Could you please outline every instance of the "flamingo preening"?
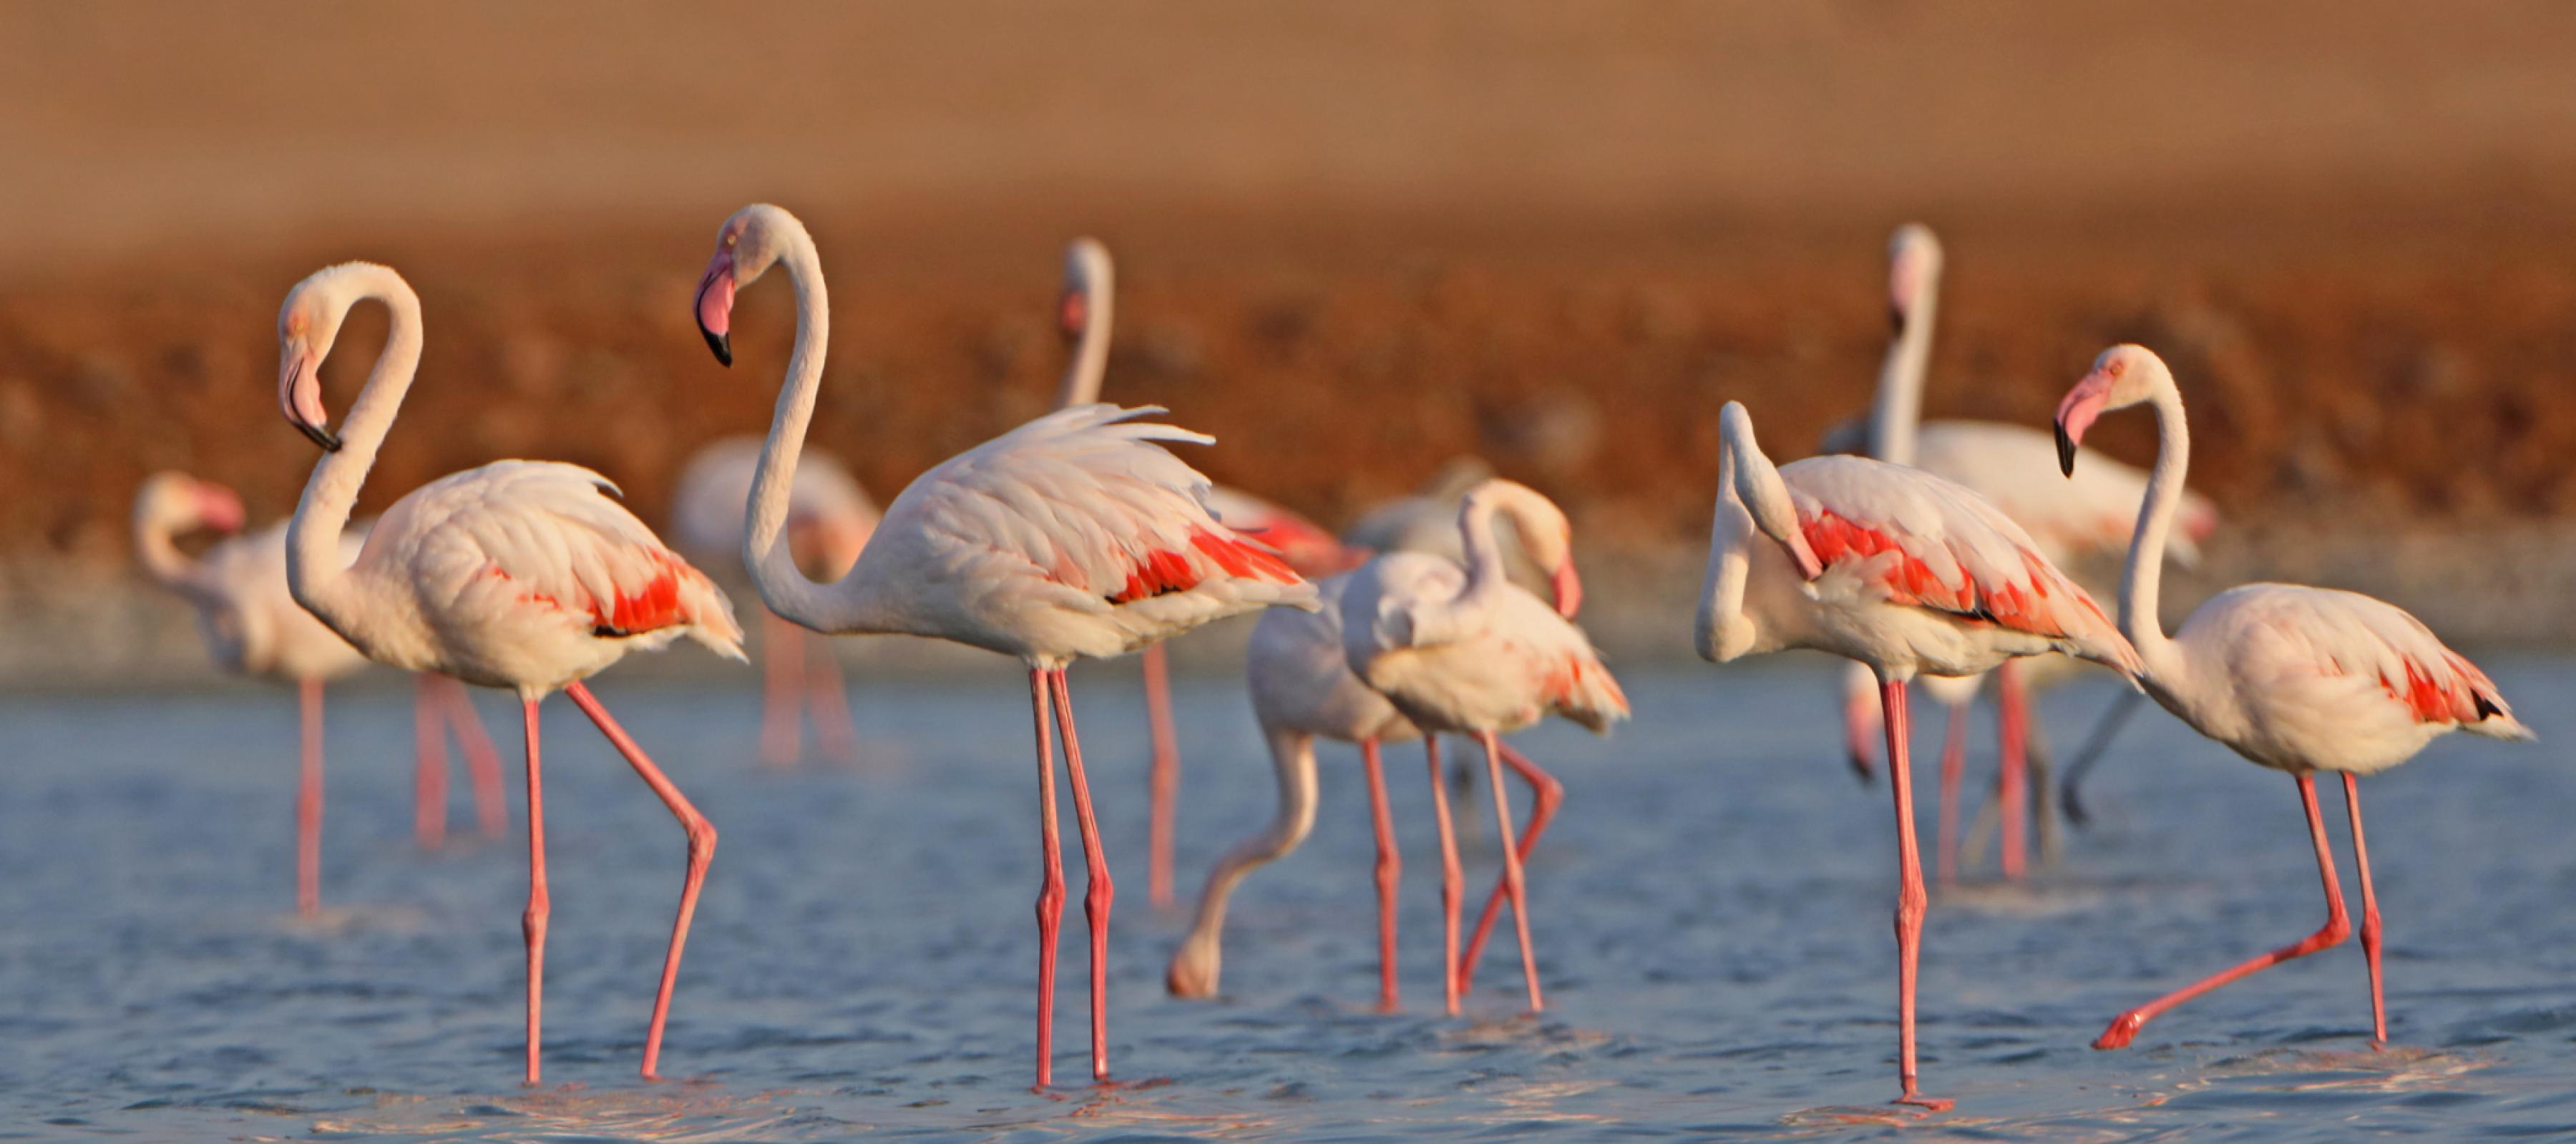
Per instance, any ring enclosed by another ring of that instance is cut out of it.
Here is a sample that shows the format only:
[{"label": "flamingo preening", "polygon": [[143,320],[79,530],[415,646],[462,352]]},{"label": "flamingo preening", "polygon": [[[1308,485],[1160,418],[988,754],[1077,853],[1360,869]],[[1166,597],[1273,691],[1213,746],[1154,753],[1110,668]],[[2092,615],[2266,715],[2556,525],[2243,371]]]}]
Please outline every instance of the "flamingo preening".
[{"label": "flamingo preening", "polygon": [[[1520,760],[1525,779],[1544,792],[1519,843],[1514,843],[1498,737],[1556,713],[1599,732],[1630,714],[1624,695],[1579,628],[1566,618],[1578,610],[1582,592],[1572,559],[1570,527],[1558,506],[1524,485],[1489,479],[1467,495],[1458,515],[1468,557],[1464,564],[1419,552],[1380,554],[1353,572],[1339,602],[1344,655],[1350,670],[1424,732],[1475,736],[1485,747],[1504,865],[1502,895],[1512,906],[1530,1008],[1544,1008],[1532,941],[1521,860],[1546,825],[1558,787],[1553,778]],[[1444,902],[1448,1009],[1453,1012],[1499,904],[1490,908],[1464,961],[1457,952],[1461,902],[1457,887],[1454,836],[1443,814]],[[1509,582],[1495,526],[1498,515],[1511,518],[1531,556],[1552,575],[1553,605]]]},{"label": "flamingo preening", "polygon": [[2060,403],[2055,422],[2062,468],[2077,468],[2076,447],[2100,414],[2140,404],[2152,406],[2159,428],[2158,456],[2141,502],[2121,589],[2119,626],[2136,650],[2146,693],[2185,722],[2255,763],[2295,777],[2327,900],[2328,922],[2317,932],[2121,1014],[2093,1044],[2098,1050],[2125,1047],[2149,1020],[2185,1001],[2270,966],[2340,943],[2352,933],[2313,784],[2318,771],[2341,774],[2363,906],[2359,931],[2371,988],[2374,1045],[2387,1043],[2380,968],[2380,926],[2357,796],[2357,777],[2391,769],[2452,729],[2503,739],[2532,739],[2486,674],[2445,646],[2422,623],[2400,608],[2353,592],[2261,582],[2230,589],[2198,607],[2171,638],[2164,633],[2159,613],[2161,567],[2188,466],[2189,442],[2181,396],[2166,363],[2144,347],[2120,344],[2102,352]]},{"label": "flamingo preening", "polygon": [[[1057,311],[1058,329],[1071,352],[1058,390],[1058,410],[1099,402],[1114,328],[1115,267],[1106,245],[1093,237],[1078,237],[1067,244]],[[1168,661],[1160,642],[1145,647],[1140,657],[1150,735],[1148,874],[1149,902],[1159,909],[1174,904],[1172,868],[1180,764],[1176,726],[1171,706]],[[1231,529],[1265,543],[1303,577],[1330,576],[1355,564],[1332,534],[1301,515],[1249,493],[1212,485],[1201,501]]]},{"label": "flamingo preening", "polygon": [[[521,701],[525,735],[531,879],[523,926],[527,955],[526,1083],[539,1083],[543,960],[550,908],[546,877],[538,707],[556,689],[567,693],[680,821],[687,838],[686,872],[644,1048],[641,1075],[656,1079],[659,1050],[683,949],[717,833],[590,693],[582,681],[634,651],[658,649],[684,636],[740,661],[742,634],[723,595],[606,492],[614,487],[591,470],[563,463],[507,460],[449,475],[406,494],[378,519],[353,565],[342,560],[341,539],[357,495],[414,379],[423,343],[419,298],[399,275],[385,266],[349,262],[317,271],[293,288],[280,311],[280,399],[287,419],[323,449],[286,535],[292,598],[369,658],[396,667],[514,691]],[[392,316],[387,342],[338,434],[329,429],[319,372],[352,305],[367,299],[385,304]]]},{"label": "flamingo preening", "polygon": [[[858,744],[839,663],[825,638],[790,624],[763,609],[764,699],[760,756],[766,767],[790,767],[800,758],[802,717],[809,711],[826,757],[846,765],[857,760]],[[700,449],[683,469],[676,486],[671,531],[674,546],[699,564],[736,560],[744,545],[746,509],[762,443],[757,436],[723,438]],[[807,453],[791,490],[786,531],[792,557],[809,575],[828,582],[846,573],[878,522],[879,510],[844,464],[825,451]]]},{"label": "flamingo preening", "polygon": [[752,493],[744,557],[765,602],[782,617],[817,631],[838,634],[897,633],[945,639],[1013,656],[1027,664],[1036,734],[1044,876],[1037,908],[1040,936],[1036,1086],[1050,1085],[1056,937],[1064,900],[1049,719],[1059,728],[1088,870],[1085,911],[1091,937],[1091,1060],[1094,1079],[1109,1079],[1105,1015],[1107,925],[1114,895],[1075,731],[1066,667],[1076,659],[1125,655],[1215,619],[1278,604],[1313,608],[1316,591],[1267,547],[1220,523],[1202,501],[1206,480],[1162,446],[1162,442],[1212,443],[1204,434],[1131,420],[1159,409],[1086,404],[1059,410],[940,463],[897,496],[848,575],[826,586],[799,573],[784,537],[790,489],[820,386],[828,332],[828,302],[818,254],[803,225],[781,208],[755,203],[726,219],[699,289],[695,314],[718,359],[730,363],[730,314],[737,291],[782,264],[797,295],[798,332]]},{"label": "flamingo preening", "polygon": [[2016,657],[2063,652],[2136,675],[2138,656],[2086,593],[2045,558],[2027,533],[1993,504],[1955,482],[1915,469],[1857,456],[1819,456],[1776,468],[1760,450],[1748,412],[1729,401],[1721,413],[1720,470],[1709,561],[1694,637],[1701,656],[1716,662],[1793,647],[1825,651],[1867,664],[1880,681],[1898,845],[1899,1102],[1943,1110],[1951,1102],[1918,1091],[1914,1022],[1914,987],[1926,896],[1916,842],[1908,757],[1907,682],[1917,674],[1974,675]]},{"label": "flamingo preening", "polygon": [[[2104,457],[2089,456],[2075,480],[2048,480],[2038,476],[2056,461],[2051,435],[2019,424],[1961,420],[1921,421],[1920,412],[1939,300],[1944,251],[1933,231],[1920,224],[1905,224],[1890,239],[1889,307],[1893,331],[1868,419],[1827,438],[1826,451],[1865,451],[1877,459],[1921,469],[1963,485],[1991,502],[2026,531],[2042,555],[2057,566],[2121,551],[2130,539],[2131,509],[2146,487],[2147,473]],[[2037,734],[2027,692],[2052,674],[2030,669],[2067,661],[2052,656],[2027,665],[2008,659],[1993,671],[1998,720],[2000,860],[2005,878],[2019,878],[2024,870],[2025,779],[2034,773],[2031,746]],[[1956,878],[1958,792],[1964,760],[1965,717],[1985,678],[1925,676],[1918,681],[1946,711],[1945,745],[1940,764],[1936,878],[1945,885]],[[1879,723],[1875,677],[1856,660],[1845,671],[1846,743],[1854,766],[1866,776]],[[2218,516],[2206,500],[2187,493],[2173,555],[2187,564],[2198,561],[2197,543],[2213,532]]]},{"label": "flamingo preening", "polygon": [[[230,488],[167,470],[147,479],[133,504],[133,537],[140,560],[153,580],[193,606],[209,652],[223,671],[295,685],[300,696],[301,759],[297,808],[297,912],[311,918],[320,908],[320,837],[324,800],[322,715],[325,686],[365,666],[366,658],[295,602],[288,590],[285,523],[245,535],[243,503]],[[486,836],[497,837],[508,828],[496,752],[460,685],[432,673],[415,677],[415,836],[423,848],[435,849],[444,843],[447,811],[445,737],[452,732],[465,755],[481,826]],[[175,539],[201,529],[228,535],[194,558],[179,551]],[[342,541],[343,562],[357,557],[364,525]]]},{"label": "flamingo preening", "polygon": [[[1358,745],[1369,789],[1378,849],[1375,871],[1379,908],[1381,968],[1380,1011],[1394,1012],[1401,1003],[1396,972],[1396,896],[1401,865],[1380,762],[1380,744],[1417,739],[1423,733],[1383,695],[1354,674],[1346,657],[1341,602],[1349,575],[1318,581],[1320,609],[1313,613],[1277,608],[1262,614],[1247,646],[1246,673],[1255,712],[1272,753],[1280,796],[1273,823],[1230,849],[1211,869],[1192,926],[1167,970],[1167,987],[1176,997],[1212,997],[1219,985],[1224,921],[1233,890],[1253,869],[1284,857],[1301,843],[1313,825],[1317,785],[1313,740],[1326,738]],[[1448,916],[1442,980],[1450,1013],[1455,1013],[1469,976],[1459,967],[1457,908],[1464,882],[1435,738],[1425,743],[1442,852],[1443,907]],[[1514,851],[1514,859],[1525,863],[1562,798],[1562,785],[1518,752],[1496,741],[1504,761],[1533,786],[1533,810]],[[1563,533],[1563,514],[1514,496],[1507,505],[1541,532]],[[1512,886],[1505,877],[1490,895],[1470,950],[1480,951]],[[1579,584],[1567,556],[1561,573],[1567,619],[1579,600]],[[1458,506],[1451,506],[1452,533],[1460,532]]]}]

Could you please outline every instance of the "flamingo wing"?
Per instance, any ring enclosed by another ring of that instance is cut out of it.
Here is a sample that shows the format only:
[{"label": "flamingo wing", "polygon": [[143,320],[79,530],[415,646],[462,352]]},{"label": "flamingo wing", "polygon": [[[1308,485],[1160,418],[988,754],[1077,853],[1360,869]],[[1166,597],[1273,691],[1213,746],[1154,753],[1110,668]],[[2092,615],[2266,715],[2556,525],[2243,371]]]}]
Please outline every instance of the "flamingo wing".
[{"label": "flamingo wing", "polygon": [[1865,590],[1886,604],[1926,608],[1972,623],[1987,623],[2064,643],[2068,649],[2135,674],[2140,666],[2135,653],[2091,596],[2047,560],[2031,536],[1993,503],[1956,482],[1919,470],[1858,457],[1836,455],[1810,458],[1782,467],[1806,539],[1826,569],[1848,568]]},{"label": "flamingo wing", "polygon": [[1249,493],[1224,486],[1212,486],[1203,500],[1213,515],[1229,527],[1268,546],[1301,575],[1311,579],[1329,576],[1348,570],[1355,563],[1337,537],[1307,517]]},{"label": "flamingo wing", "polygon": [[409,560],[422,591],[446,592],[466,614],[493,611],[519,612],[527,622],[566,624],[600,639],[639,638],[656,647],[685,635],[740,660],[742,634],[727,600],[704,575],[659,541],[650,529],[611,496],[616,486],[588,468],[556,462],[501,461],[448,476],[408,495],[381,519],[359,560],[363,564]]},{"label": "flamingo wing", "polygon": [[[2394,733],[2404,727],[2456,728],[2493,737],[2529,739],[2533,733],[2517,720],[2492,680],[2468,660],[2447,648],[2422,622],[2400,608],[2358,593],[2293,585],[2257,584],[2231,589],[2201,609],[2228,630],[2229,672],[2243,682],[2242,691],[2258,722],[2288,727],[2317,722],[2316,730],[2348,737],[2365,734],[2374,727]],[[2197,612],[2178,639],[2195,640],[2203,623]]]}]

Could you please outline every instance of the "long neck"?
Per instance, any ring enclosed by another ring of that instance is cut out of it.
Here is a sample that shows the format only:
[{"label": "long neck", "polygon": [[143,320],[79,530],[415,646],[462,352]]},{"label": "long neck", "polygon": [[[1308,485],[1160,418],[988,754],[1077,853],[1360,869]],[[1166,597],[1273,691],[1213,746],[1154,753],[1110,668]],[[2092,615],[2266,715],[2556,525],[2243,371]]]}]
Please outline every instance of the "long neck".
[{"label": "long neck", "polygon": [[149,509],[136,513],[133,522],[133,540],[140,564],[155,582],[190,600],[198,600],[205,594],[204,567],[200,561],[181,552],[173,541],[180,525],[169,513]]},{"label": "long neck", "polygon": [[2189,438],[2184,411],[2178,393],[2164,387],[2151,399],[2159,427],[2159,448],[2137,520],[2121,589],[2120,629],[2146,662],[2151,677],[2169,673],[2174,662],[2172,643],[2162,631],[2160,616],[2160,580],[2172,522],[2183,493],[2189,460]]},{"label": "long neck", "polygon": [[790,230],[780,264],[788,275],[797,304],[797,325],[785,381],[774,409],[773,422],[759,458],[748,505],[749,522],[742,557],[765,603],[780,616],[819,630],[829,603],[820,586],[806,577],[796,563],[786,530],[796,469],[818,396],[829,331],[828,296],[817,253],[803,232]]},{"label": "long neck", "polygon": [[1752,640],[1752,626],[1743,609],[1755,528],[1753,521],[1738,497],[1734,472],[1737,462],[1731,449],[1722,449],[1717,500],[1712,526],[1711,547],[1694,634],[1700,656],[1713,662],[1724,662],[1739,657]]},{"label": "long neck", "polygon": [[1469,596],[1499,590],[1509,582],[1508,570],[1495,529],[1498,506],[1490,497],[1471,497],[1462,504],[1459,521],[1462,537],[1467,579],[1465,595]]},{"label": "long neck", "polygon": [[1870,422],[1870,452],[1877,459],[1904,465],[1914,464],[1922,390],[1926,374],[1937,301],[1937,281],[1926,281],[1904,316],[1902,329],[1891,343],[1884,360]]},{"label": "long neck", "polygon": [[341,428],[342,449],[324,455],[309,479],[287,533],[289,586],[294,598],[362,649],[368,645],[354,630],[365,625],[364,609],[356,606],[341,549],[343,533],[363,485],[416,374],[424,340],[420,307],[416,294],[389,270],[372,272],[361,297],[383,301],[392,315],[387,340]]},{"label": "long neck", "polygon": [[1108,356],[1112,326],[1113,292],[1103,283],[1084,287],[1084,323],[1072,358],[1068,363],[1060,385],[1057,409],[1099,401]]},{"label": "long neck", "polygon": [[1216,863],[1204,888],[1188,943],[1202,947],[1211,956],[1217,948],[1231,892],[1241,879],[1253,869],[1284,856],[1305,838],[1314,823],[1317,800],[1317,777],[1312,735],[1275,728],[1267,730],[1276,770],[1279,803],[1273,820],[1263,831],[1236,844]]}]

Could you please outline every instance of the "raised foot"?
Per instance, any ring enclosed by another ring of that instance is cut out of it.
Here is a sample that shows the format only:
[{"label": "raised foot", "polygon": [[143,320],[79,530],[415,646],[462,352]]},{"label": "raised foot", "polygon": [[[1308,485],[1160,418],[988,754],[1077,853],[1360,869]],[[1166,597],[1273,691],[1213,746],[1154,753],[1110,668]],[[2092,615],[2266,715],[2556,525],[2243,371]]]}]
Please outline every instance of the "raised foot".
[{"label": "raised foot", "polygon": [[1890,1103],[1920,1107],[1932,1113],[1944,1112],[1953,1108],[1955,1103],[1952,1099],[1927,1096],[1910,1092]]},{"label": "raised foot", "polygon": [[2148,1019],[2145,1013],[2133,1010],[2116,1018],[2105,1032],[2093,1042],[2091,1047],[2097,1050],[2109,1050],[2127,1047]]}]

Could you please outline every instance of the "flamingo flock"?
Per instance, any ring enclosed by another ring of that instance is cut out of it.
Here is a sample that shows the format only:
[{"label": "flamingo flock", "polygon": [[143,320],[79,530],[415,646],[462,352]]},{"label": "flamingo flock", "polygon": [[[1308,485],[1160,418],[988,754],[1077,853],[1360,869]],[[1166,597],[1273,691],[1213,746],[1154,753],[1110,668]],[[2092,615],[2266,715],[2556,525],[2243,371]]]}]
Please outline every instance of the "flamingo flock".
[{"label": "flamingo flock", "polygon": [[[754,203],[724,219],[692,300],[694,325],[723,367],[741,294],[777,268],[791,287],[796,326],[768,431],[709,444],[682,473],[668,546],[591,469],[547,460],[495,460],[409,490],[371,523],[350,517],[416,375],[426,344],[419,297],[391,267],[356,261],[320,269],[291,288],[277,317],[284,418],[321,451],[290,521],[246,536],[243,502],[224,486],[174,472],[152,476],[135,497],[132,537],[147,575],[193,607],[219,667],[299,688],[303,743],[297,798],[299,912],[319,909],[323,686],[373,661],[416,675],[417,838],[444,841],[446,736],[463,745],[485,833],[506,829],[497,759],[459,684],[511,691],[522,708],[529,880],[524,910],[526,1084],[540,1083],[549,898],[539,705],[565,693],[674,816],[684,844],[679,894],[641,1050],[640,1076],[655,1080],[683,954],[718,837],[715,827],[589,690],[586,681],[629,655],[686,641],[746,663],[744,630],[709,569],[739,561],[763,607],[764,700],[754,755],[769,768],[798,763],[809,716],[825,755],[846,762],[860,753],[832,637],[904,633],[1010,656],[1027,674],[1039,824],[1034,1088],[1052,1087],[1057,952],[1068,887],[1058,823],[1058,756],[1084,856],[1091,1080],[1111,1083],[1107,956],[1116,886],[1075,720],[1069,672],[1078,661],[1142,655],[1148,702],[1149,896],[1169,900],[1179,761],[1162,644],[1201,627],[1254,613],[1244,675],[1278,788],[1274,818],[1217,859],[1165,974],[1175,997],[1218,994],[1227,913],[1249,873],[1298,849],[1318,815],[1318,739],[1357,747],[1375,837],[1380,1011],[1400,1010],[1398,900],[1403,862],[1381,754],[1387,744],[1424,744],[1439,857],[1442,1002],[1458,1015],[1489,936],[1509,911],[1528,1012],[1546,1006],[1527,860],[1565,800],[1566,785],[1503,739],[1552,715],[1603,733],[1632,714],[1618,680],[1576,621],[1584,597],[1568,514],[1536,490],[1469,463],[1363,519],[1345,539],[1259,497],[1214,485],[1178,452],[1214,439],[1155,418],[1164,408],[1102,404],[1115,302],[1109,249],[1089,237],[1069,244],[1056,316],[1069,353],[1054,409],[921,472],[880,510],[839,459],[806,443],[829,351],[830,304],[816,242],[786,209]],[[2002,875],[2025,876],[2032,668],[2095,664],[2245,759],[2294,778],[2328,901],[2320,930],[2120,1014],[2093,1046],[2115,1050],[2185,1000],[2358,934],[2369,970],[2373,1044],[2387,1042],[2378,915],[2356,781],[2403,763],[2445,732],[2531,739],[2491,679],[2399,607],[2346,591],[2248,584],[2214,596],[2169,637],[2158,614],[2164,562],[2193,559],[2218,516],[2184,485],[2190,451],[2180,389],[2163,359],[2137,344],[2107,348],[2066,392],[2049,432],[2017,424],[1919,419],[1943,254],[1929,229],[1908,225],[1891,241],[1889,295],[1895,330],[1868,417],[1816,456],[1775,465],[1741,401],[1718,407],[1715,506],[1691,641],[1712,663],[1801,648],[1846,659],[1845,751],[1866,776],[1882,746],[1894,811],[1897,1102],[1939,1111],[1918,1070],[1917,979],[1930,896],[1916,835],[1908,691],[1920,679],[1949,713],[1940,771],[1936,881],[1957,880],[1964,712],[1991,677],[1997,702]],[[1500,873],[1472,936],[1464,935],[1465,872],[1439,745],[1446,734],[1483,752]],[[392,318],[365,382],[335,428],[320,373],[353,307],[378,303]],[[2158,456],[2143,474],[2079,448],[2101,416],[2142,404],[2156,415]],[[2355,931],[2314,787],[2320,771],[2340,776],[2362,898]],[[2090,558],[2125,552],[2114,617],[2070,570]],[[1531,787],[1529,814],[1514,822],[1506,770]],[[189,556],[180,541],[198,531],[229,536]]]}]

